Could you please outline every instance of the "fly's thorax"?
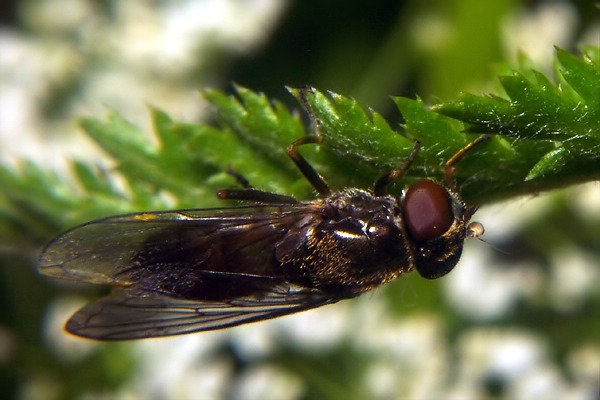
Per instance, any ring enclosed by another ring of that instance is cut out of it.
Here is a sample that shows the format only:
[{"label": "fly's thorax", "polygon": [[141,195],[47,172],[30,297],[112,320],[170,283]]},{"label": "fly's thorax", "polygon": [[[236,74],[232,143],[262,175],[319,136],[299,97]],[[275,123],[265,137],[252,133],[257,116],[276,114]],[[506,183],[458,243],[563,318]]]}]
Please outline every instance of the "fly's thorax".
[{"label": "fly's thorax", "polygon": [[[286,273],[286,277],[292,281],[304,285],[317,287],[330,292],[340,293],[345,296],[353,296],[369,290],[396,277],[401,273],[409,270],[409,253],[406,248],[400,223],[400,207],[397,199],[391,196],[376,196],[370,192],[357,189],[348,189],[314,202],[314,218],[311,224],[303,226],[301,230],[285,239],[277,246],[277,257]],[[288,245],[293,240],[294,246]]]},{"label": "fly's thorax", "polygon": [[333,193],[325,199],[321,200],[323,217],[335,220],[340,220],[346,218],[368,219],[375,215],[384,215],[389,216],[399,213],[399,209],[397,199],[392,196],[376,196],[371,192],[366,190],[355,188],[348,188],[341,191]]}]

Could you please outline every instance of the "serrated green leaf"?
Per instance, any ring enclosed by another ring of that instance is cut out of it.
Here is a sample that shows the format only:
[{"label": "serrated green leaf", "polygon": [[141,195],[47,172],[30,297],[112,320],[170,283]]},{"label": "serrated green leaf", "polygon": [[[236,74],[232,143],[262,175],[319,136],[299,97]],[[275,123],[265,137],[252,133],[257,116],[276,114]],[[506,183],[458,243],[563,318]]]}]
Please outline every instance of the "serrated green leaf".
[{"label": "serrated green leaf", "polygon": [[[413,146],[413,141],[391,129],[389,125],[381,120],[381,116],[367,114],[361,106],[353,99],[333,93],[328,96],[315,90],[306,92],[306,99],[319,122],[323,137],[323,143],[316,152],[316,146],[306,146],[301,151],[311,160],[311,164],[336,188],[348,186],[370,186],[381,175],[403,164],[411,150]],[[292,94],[302,103],[299,89],[291,89]]]},{"label": "serrated green leaf", "polygon": [[[460,132],[462,125],[451,119],[431,111],[427,107],[421,100],[414,100],[406,98],[397,97],[393,99],[401,113],[406,120],[405,127],[408,133],[415,139],[420,140],[422,147],[421,156],[429,160],[429,164],[434,163],[441,166],[457,151],[475,137],[469,139],[465,134]],[[437,173],[441,172],[440,168]]]},{"label": "serrated green leaf", "polygon": [[[389,124],[384,124],[376,117],[368,115],[356,100],[334,93],[330,93],[331,99],[317,91],[307,92],[308,101],[320,122],[324,135],[324,145],[329,145],[340,154],[346,156],[356,156],[375,165],[400,165],[406,158],[413,146],[413,141],[401,135],[390,128]],[[298,98],[300,95],[298,89],[291,92]]]},{"label": "serrated green leaf", "polygon": [[81,118],[80,125],[91,138],[95,140],[100,147],[110,155],[117,159],[124,159],[132,156],[143,162],[151,159],[154,154],[153,147],[148,136],[142,132],[135,126],[128,122],[115,112],[110,112],[105,123],[95,118]]},{"label": "serrated green leaf", "polygon": [[556,53],[559,67],[558,86],[538,71],[519,72],[499,78],[509,99],[489,96],[462,95],[457,101],[435,105],[434,110],[463,121],[467,130],[474,132],[490,132],[506,136],[514,146],[519,148],[519,160],[512,160],[523,169],[529,167],[527,173],[513,173],[517,168],[506,169],[508,179],[514,183],[504,187],[509,193],[518,186],[518,179],[523,179],[522,190],[538,191],[598,178],[600,174],[600,109],[598,101],[600,94],[600,77],[597,67],[589,58],[584,60],[559,49]]},{"label": "serrated green leaf", "polygon": [[72,164],[74,172],[79,183],[86,192],[95,194],[108,195],[113,195],[116,193],[116,189],[106,174],[97,167],[92,166],[81,161],[75,160]]},{"label": "serrated green leaf", "polygon": [[[188,131],[191,137],[187,150],[194,154],[205,163],[210,164],[217,171],[226,171],[230,168],[241,174],[250,181],[252,185],[262,189],[277,192],[285,192],[289,185],[291,177],[286,169],[277,168],[270,160],[258,157],[254,149],[244,142],[233,131],[221,130],[205,126],[189,125],[181,125],[177,127],[176,132],[183,131]],[[229,184],[234,184],[232,179]]]},{"label": "serrated green leaf", "polygon": [[[299,150],[334,189],[350,186],[370,188],[378,177],[403,164],[418,138],[422,146],[413,166],[397,185],[401,187],[411,180],[422,178],[442,179],[444,162],[475,137],[472,133],[491,132],[500,135],[475,149],[454,168],[462,194],[469,203],[478,204],[600,178],[599,102],[595,96],[598,88],[597,52],[588,48],[589,57],[584,60],[559,50],[557,56],[560,67],[559,86],[538,71],[529,68],[501,79],[507,98],[496,95],[478,96],[464,93],[457,101],[437,104],[430,109],[422,101],[403,98],[392,99],[405,119],[404,129],[394,130],[381,115],[360,105],[356,100],[334,93],[324,94],[316,90],[306,92],[306,100],[319,123],[324,139],[323,144],[302,146]],[[76,183],[28,163],[22,163],[17,170],[0,167],[0,182],[6,190],[0,198],[0,217],[17,230],[18,222],[37,224],[40,235],[52,226],[64,226],[98,216],[127,211],[144,211],[169,207],[202,207],[219,205],[214,193],[220,188],[238,184],[226,171],[230,167],[250,180],[251,184],[259,188],[306,198],[313,189],[302,177],[286,154],[286,147],[315,127],[304,127],[296,110],[291,110],[259,93],[238,86],[236,97],[216,91],[207,91],[204,96],[214,108],[220,125],[216,127],[178,122],[160,110],[150,110],[154,137],[144,133],[114,112],[103,121],[87,118],[81,122],[84,129],[112,158],[125,183],[118,191],[113,180],[81,160],[73,162]],[[300,99],[300,91],[292,88],[291,93]]]},{"label": "serrated green leaf", "polygon": [[562,66],[561,74],[569,84],[581,97],[584,102],[593,110],[598,110],[600,106],[600,65],[589,59],[583,59],[561,49],[557,49],[557,58]]},{"label": "serrated green leaf", "polygon": [[570,158],[568,155],[568,151],[565,147],[561,147],[545,154],[532,168],[529,173],[525,178],[525,181],[531,181],[537,178],[543,177],[544,175],[551,174],[557,170],[559,170],[567,164]]},{"label": "serrated green leaf", "polygon": [[304,135],[304,130],[299,119],[295,118],[283,106],[276,104],[272,105],[265,95],[255,93],[242,87],[237,87],[239,99],[232,96],[226,96],[220,92],[210,91],[204,93],[204,98],[215,107],[217,115],[221,123],[231,129],[244,141],[248,143],[262,155],[285,168],[288,160],[284,150],[290,142]]}]

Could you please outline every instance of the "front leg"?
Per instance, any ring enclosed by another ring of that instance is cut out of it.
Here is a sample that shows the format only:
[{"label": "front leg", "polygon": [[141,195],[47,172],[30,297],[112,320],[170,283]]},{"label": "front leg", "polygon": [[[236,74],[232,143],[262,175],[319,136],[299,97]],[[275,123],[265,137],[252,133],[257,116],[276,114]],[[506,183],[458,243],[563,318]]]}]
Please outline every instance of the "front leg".
[{"label": "front leg", "polygon": [[302,103],[315,129],[315,134],[312,136],[306,136],[295,141],[287,147],[287,153],[288,155],[296,165],[300,171],[323,198],[327,196],[332,192],[329,186],[324,180],[297,150],[298,147],[305,144],[321,144],[323,140],[320,121],[318,119],[308,101],[306,95],[307,91],[312,90],[309,88],[299,89]]}]

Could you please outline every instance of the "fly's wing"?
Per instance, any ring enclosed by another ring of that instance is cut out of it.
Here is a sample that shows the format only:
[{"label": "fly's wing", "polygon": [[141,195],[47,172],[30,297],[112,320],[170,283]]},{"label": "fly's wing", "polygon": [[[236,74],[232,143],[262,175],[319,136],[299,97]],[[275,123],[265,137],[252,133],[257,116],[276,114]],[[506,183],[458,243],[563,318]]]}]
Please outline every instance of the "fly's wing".
[{"label": "fly's wing", "polygon": [[119,289],[80,310],[67,322],[66,329],[75,335],[102,340],[124,340],[166,336],[219,329],[256,321],[269,319],[337,302],[340,298],[334,297],[317,289],[295,288],[285,283],[272,286],[270,291],[260,297],[246,296],[223,301],[193,301],[174,298],[157,293],[145,292],[129,289]]},{"label": "fly's wing", "polygon": [[280,316],[336,302],[345,296],[314,288],[298,286],[287,281],[275,256],[275,246],[286,234],[292,234],[301,245],[303,229],[317,222],[318,217],[308,203],[270,207],[239,207],[232,211],[196,210],[135,214],[111,217],[82,225],[60,235],[47,246],[39,261],[40,272],[56,277],[115,286],[113,293],[86,306],[75,314],[67,324],[67,330],[77,335],[104,340],[130,339],[171,335],[218,329]]},{"label": "fly's wing", "polygon": [[273,246],[285,234],[307,216],[307,205],[286,205],[279,207],[236,207],[234,212],[225,212],[218,210],[193,210],[132,214],[111,217],[91,222],[74,228],[58,236],[43,251],[38,264],[40,272],[46,275],[96,284],[106,284],[121,287],[144,286],[151,290],[157,290],[151,285],[158,281],[177,280],[194,271],[208,278],[219,278],[219,274],[232,282],[241,274],[273,276]]}]

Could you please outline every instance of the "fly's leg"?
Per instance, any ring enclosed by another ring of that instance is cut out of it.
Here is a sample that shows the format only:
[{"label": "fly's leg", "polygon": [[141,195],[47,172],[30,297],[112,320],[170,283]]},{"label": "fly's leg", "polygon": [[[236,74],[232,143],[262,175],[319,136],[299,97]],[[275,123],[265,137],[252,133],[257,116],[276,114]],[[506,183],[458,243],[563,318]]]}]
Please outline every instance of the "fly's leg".
[{"label": "fly's leg", "polygon": [[[444,166],[445,181],[449,191],[453,193],[458,193],[458,189],[456,179],[454,173],[454,166],[463,159],[468,152],[478,145],[490,139],[492,134],[485,134],[480,136],[462,148],[447,161]],[[466,227],[466,236],[473,237],[477,237],[483,234],[484,230],[483,225],[478,222],[473,221]],[[478,207],[472,206],[465,208],[464,217],[468,220],[476,211]]]},{"label": "fly's leg", "polygon": [[[325,197],[330,194],[331,190],[329,186],[325,181],[314,169],[298,151],[297,147],[307,144],[319,144],[323,142],[323,137],[320,123],[308,101],[306,94],[311,88],[304,88],[299,91],[302,103],[314,127],[316,133],[312,136],[306,136],[295,141],[287,147],[287,154],[305,177],[317,191],[320,195]],[[240,189],[227,189],[221,190],[217,193],[217,197],[221,199],[227,199],[253,201],[262,203],[283,204],[290,204],[299,203],[296,199],[290,196],[267,192],[252,187],[244,176],[230,168],[226,171],[244,188]]]},{"label": "fly's leg", "polygon": [[315,170],[298,151],[297,147],[307,144],[322,144],[323,138],[321,127],[321,123],[315,114],[305,94],[312,89],[308,88],[304,88],[299,91],[302,103],[314,127],[315,132],[313,136],[306,136],[295,141],[287,147],[287,153],[303,175],[317,191],[320,195],[324,197],[330,194],[331,190],[329,186],[326,182]]},{"label": "fly's leg", "polygon": [[267,204],[294,204],[299,202],[294,197],[265,191],[252,187],[247,179],[241,174],[229,166],[227,173],[234,178],[242,188],[236,189],[223,189],[217,192],[217,198],[224,200],[236,200],[249,201]]},{"label": "fly's leg", "polygon": [[[374,195],[381,196],[387,194],[387,189],[389,185],[404,176],[406,172],[410,167],[419,151],[420,147],[420,143],[415,141],[413,148],[404,165],[397,169],[391,171],[376,181],[374,188]],[[444,166],[445,179],[447,187],[453,192],[457,192],[457,186],[454,174],[454,166],[465,157],[466,154],[474,147],[490,139],[491,135],[489,134],[484,134],[471,142],[461,149],[446,162]]]},{"label": "fly's leg", "polygon": [[240,189],[222,189],[217,192],[217,197],[222,200],[235,200],[248,201],[269,204],[296,204],[300,202],[293,197],[276,193],[269,192],[254,188],[244,188]]},{"label": "fly's leg", "polygon": [[229,165],[227,170],[226,173],[234,178],[238,184],[242,187],[247,189],[252,187],[247,178],[243,175],[234,169]]},{"label": "fly's leg", "polygon": [[293,142],[293,143],[288,146],[287,151],[288,155],[296,165],[300,171],[316,190],[320,195],[324,197],[330,194],[331,190],[329,186],[325,181],[314,169],[298,151],[297,147],[306,144],[320,144],[323,139],[319,136],[307,136]]},{"label": "fly's leg", "polygon": [[412,150],[404,164],[400,168],[394,169],[388,173],[377,180],[374,186],[374,194],[377,196],[382,196],[387,194],[387,190],[390,184],[391,184],[404,176],[407,170],[409,169],[417,155],[420,149],[420,142],[415,140]]},{"label": "fly's leg", "polygon": [[453,192],[457,192],[457,185],[454,173],[454,166],[463,159],[468,152],[473,148],[478,145],[490,139],[492,134],[485,134],[480,136],[471,142],[461,149],[455,154],[445,163],[444,168],[445,179],[447,187]]}]

